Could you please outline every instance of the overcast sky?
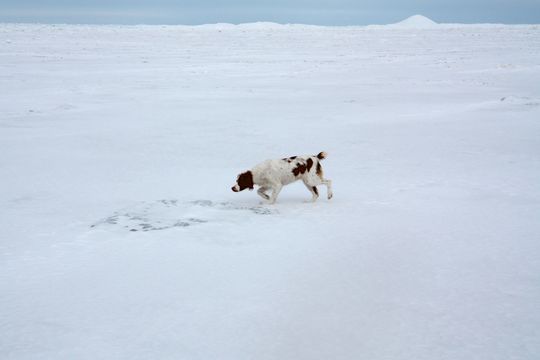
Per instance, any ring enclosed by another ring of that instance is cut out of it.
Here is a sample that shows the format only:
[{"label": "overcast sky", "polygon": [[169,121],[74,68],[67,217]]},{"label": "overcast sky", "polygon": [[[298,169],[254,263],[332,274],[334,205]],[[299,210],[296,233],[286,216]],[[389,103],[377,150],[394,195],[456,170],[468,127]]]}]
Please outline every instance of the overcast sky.
[{"label": "overcast sky", "polygon": [[330,25],[352,25],[383,24],[396,22],[415,14],[422,14],[437,22],[466,23],[540,23],[540,0],[371,0],[0,0],[0,22],[87,23],[152,24],[197,24],[222,22],[237,23],[261,21]]}]

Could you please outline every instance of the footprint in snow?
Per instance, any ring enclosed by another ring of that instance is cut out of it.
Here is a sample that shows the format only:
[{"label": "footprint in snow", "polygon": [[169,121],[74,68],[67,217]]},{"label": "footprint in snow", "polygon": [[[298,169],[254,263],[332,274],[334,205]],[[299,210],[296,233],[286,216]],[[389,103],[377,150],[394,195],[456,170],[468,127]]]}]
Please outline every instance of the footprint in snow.
[{"label": "footprint in snow", "polygon": [[198,200],[187,202],[181,202],[175,199],[163,199],[161,200],[146,202],[141,202],[129,208],[117,211],[105,218],[91,225],[91,228],[112,229],[120,229],[131,232],[143,232],[165,230],[175,228],[185,228],[195,225],[199,225],[211,222],[222,222],[233,221],[247,212],[256,215],[269,215],[278,213],[275,209],[271,209],[260,206],[243,205],[230,202],[215,202],[208,200]]}]

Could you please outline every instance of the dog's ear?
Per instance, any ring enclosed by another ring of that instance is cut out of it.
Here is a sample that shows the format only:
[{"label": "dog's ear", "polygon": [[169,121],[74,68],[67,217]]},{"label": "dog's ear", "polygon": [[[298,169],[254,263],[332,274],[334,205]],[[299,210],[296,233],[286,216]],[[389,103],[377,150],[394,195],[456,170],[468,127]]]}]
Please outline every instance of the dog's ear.
[{"label": "dog's ear", "polygon": [[244,190],[244,189],[248,188],[252,191],[254,187],[253,176],[251,171],[246,171],[248,172],[241,173],[238,177],[238,178],[237,182],[240,187],[240,190]]}]

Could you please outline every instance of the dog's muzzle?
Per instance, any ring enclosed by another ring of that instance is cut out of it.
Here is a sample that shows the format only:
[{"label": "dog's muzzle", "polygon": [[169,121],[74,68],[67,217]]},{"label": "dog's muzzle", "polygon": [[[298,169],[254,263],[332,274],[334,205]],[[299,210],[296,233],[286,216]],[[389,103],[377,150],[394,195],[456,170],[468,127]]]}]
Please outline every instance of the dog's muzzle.
[{"label": "dog's muzzle", "polygon": [[234,186],[230,189],[234,192],[239,192],[238,186],[236,185]]}]

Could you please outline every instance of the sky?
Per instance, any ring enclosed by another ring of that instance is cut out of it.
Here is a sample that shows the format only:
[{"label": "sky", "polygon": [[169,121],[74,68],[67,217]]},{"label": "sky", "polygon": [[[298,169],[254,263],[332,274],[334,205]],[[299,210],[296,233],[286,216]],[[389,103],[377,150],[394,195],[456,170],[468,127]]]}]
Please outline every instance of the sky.
[{"label": "sky", "polygon": [[499,23],[516,24],[521,23],[536,24],[540,23],[540,0],[382,0],[0,0],[0,22],[78,23],[99,24],[184,24],[188,25],[225,22],[230,23],[239,23],[263,21],[325,25],[353,25],[386,24],[399,21],[416,14],[422,14],[437,22],[456,23]]}]

